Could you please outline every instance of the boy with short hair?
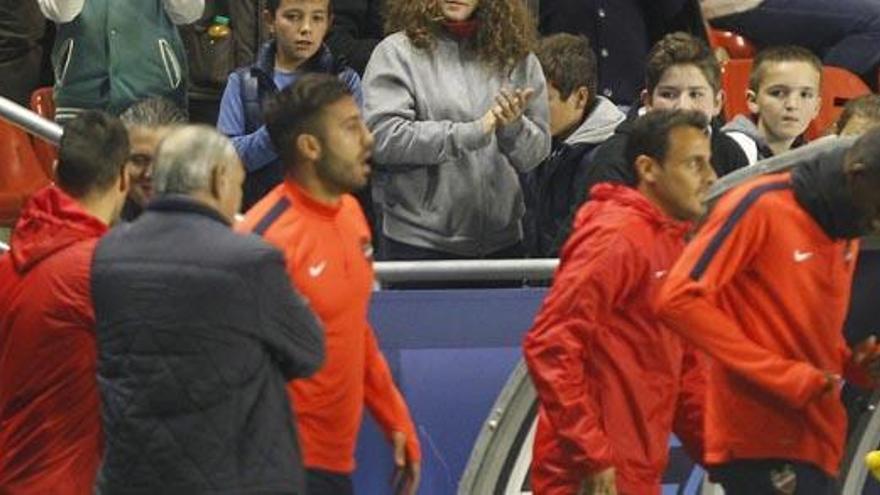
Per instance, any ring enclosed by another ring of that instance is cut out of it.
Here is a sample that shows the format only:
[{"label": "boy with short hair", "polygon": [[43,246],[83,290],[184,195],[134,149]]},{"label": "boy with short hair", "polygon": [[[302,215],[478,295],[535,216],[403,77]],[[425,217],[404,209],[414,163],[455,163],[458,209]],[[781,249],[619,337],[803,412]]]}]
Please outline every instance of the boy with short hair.
[{"label": "boy with short hair", "polygon": [[290,85],[305,73],[316,72],[335,74],[350,89],[359,105],[362,104],[361,81],[356,72],[335,58],[323,42],[332,21],[331,0],[267,0],[264,17],[275,38],[262,47],[253,66],[238,69],[230,75],[222,99],[218,122],[219,131],[231,138],[247,170],[241,209],[246,210],[282,180],[283,172],[279,157],[263,124],[262,105],[266,97]]},{"label": "boy with short hair", "polygon": [[755,120],[740,114],[722,129],[739,144],[752,164],[759,160],[780,154],[802,143],[801,136],[819,112],[821,101],[822,62],[810,51],[796,46],[774,46],[763,50],[756,56],[750,75],[747,96],[748,107]]},{"label": "boy with short hair", "polygon": [[556,34],[542,39],[537,55],[548,83],[548,90],[552,143],[551,154],[536,168],[521,177],[527,211],[523,221],[526,248],[529,257],[556,257],[570,229],[564,222],[582,202],[583,194],[577,187],[588,169],[590,153],[613,134],[616,126],[625,120],[625,115],[609,100],[597,94],[597,62],[587,37],[569,34]]},{"label": "boy with short hair", "polygon": [[711,123],[721,112],[724,95],[721,86],[721,70],[718,62],[705,42],[685,32],[675,32],[667,35],[654,45],[649,54],[646,64],[645,81],[646,87],[642,94],[643,107],[617,128],[614,135],[596,151],[588,187],[602,181],[621,182],[631,185],[635,184],[636,178],[625,158],[624,153],[635,115],[661,109],[674,109],[697,110],[704,114],[710,122],[710,136],[713,168],[719,177],[727,174],[748,164],[747,158],[735,141],[723,133]]}]

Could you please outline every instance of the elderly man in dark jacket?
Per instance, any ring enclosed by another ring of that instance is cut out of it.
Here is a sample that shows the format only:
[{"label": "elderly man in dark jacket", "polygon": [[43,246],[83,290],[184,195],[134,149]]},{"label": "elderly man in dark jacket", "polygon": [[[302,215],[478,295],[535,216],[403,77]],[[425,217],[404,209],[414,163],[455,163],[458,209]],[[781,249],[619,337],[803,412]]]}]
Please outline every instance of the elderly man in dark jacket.
[{"label": "elderly man in dark jacket", "polygon": [[302,494],[304,484],[297,436],[285,387],[287,380],[311,375],[321,366],[324,356],[323,333],[311,311],[289,285],[282,254],[259,239],[233,233],[229,226],[240,203],[244,171],[230,141],[208,127],[188,126],[169,135],[159,147],[153,182],[158,195],[137,221],[119,227],[101,241],[94,256],[92,284],[98,339],[98,373],[106,451],[96,486],[101,494],[157,493],[216,494]]}]

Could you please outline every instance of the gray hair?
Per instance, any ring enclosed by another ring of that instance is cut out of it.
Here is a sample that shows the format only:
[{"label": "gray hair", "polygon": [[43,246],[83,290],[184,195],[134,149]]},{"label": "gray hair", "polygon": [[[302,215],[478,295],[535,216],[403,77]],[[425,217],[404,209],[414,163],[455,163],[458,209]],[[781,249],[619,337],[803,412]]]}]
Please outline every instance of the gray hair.
[{"label": "gray hair", "polygon": [[169,99],[162,97],[151,97],[137,102],[124,111],[120,116],[120,118],[126,126],[160,127],[187,123],[187,117],[186,112]]},{"label": "gray hair", "polygon": [[188,125],[177,128],[162,140],[158,148],[153,177],[153,184],[158,195],[173,194],[190,194],[197,191],[209,191],[211,187],[211,177],[215,169],[228,163],[237,157],[236,151],[230,139],[208,125]]}]

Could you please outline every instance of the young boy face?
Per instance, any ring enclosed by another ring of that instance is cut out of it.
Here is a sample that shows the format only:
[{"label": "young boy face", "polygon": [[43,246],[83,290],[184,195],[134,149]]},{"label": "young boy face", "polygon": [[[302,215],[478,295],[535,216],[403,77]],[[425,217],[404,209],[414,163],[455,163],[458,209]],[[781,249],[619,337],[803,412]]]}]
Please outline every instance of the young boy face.
[{"label": "young boy face", "polygon": [[277,48],[285,60],[298,66],[313,56],[320,49],[330,24],[329,0],[282,0],[276,12],[269,15],[269,25],[277,40]]},{"label": "young boy face", "polygon": [[794,139],[805,131],[820,110],[820,86],[821,74],[810,63],[798,61],[768,63],[756,94],[750,91],[748,95],[749,110],[758,116],[758,129],[769,142]]},{"label": "young boy face", "polygon": [[550,128],[551,136],[556,137],[578,124],[583,118],[586,102],[586,95],[587,91],[585,87],[581,87],[575,90],[565,99],[562,98],[560,92],[552,83],[548,82],[548,99],[550,115]]},{"label": "young boy face", "polygon": [[666,70],[651,93],[646,95],[645,103],[648,109],[676,109],[701,111],[710,120],[719,114],[722,108],[723,96],[722,92],[716,93],[700,69],[694,65],[675,65]]}]

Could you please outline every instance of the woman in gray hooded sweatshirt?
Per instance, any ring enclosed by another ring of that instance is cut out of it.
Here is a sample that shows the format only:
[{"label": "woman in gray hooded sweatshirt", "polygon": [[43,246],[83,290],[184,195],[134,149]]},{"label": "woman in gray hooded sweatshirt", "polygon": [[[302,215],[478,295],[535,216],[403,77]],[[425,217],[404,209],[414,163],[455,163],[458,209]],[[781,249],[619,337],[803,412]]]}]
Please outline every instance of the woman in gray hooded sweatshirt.
[{"label": "woman in gray hooded sweatshirt", "polygon": [[367,124],[375,136],[374,160],[377,170],[373,193],[381,211],[381,245],[385,259],[499,258],[523,256],[521,219],[525,208],[516,172],[529,172],[549,154],[550,146],[546,85],[542,70],[532,51],[536,38],[534,23],[521,0],[396,0],[389,5],[387,32],[393,32],[375,48],[366,70],[363,84]]}]

